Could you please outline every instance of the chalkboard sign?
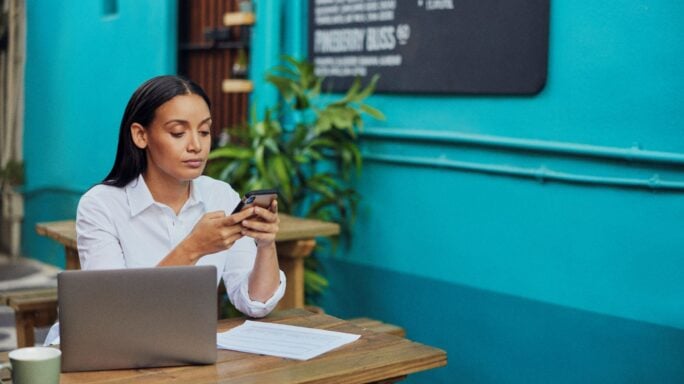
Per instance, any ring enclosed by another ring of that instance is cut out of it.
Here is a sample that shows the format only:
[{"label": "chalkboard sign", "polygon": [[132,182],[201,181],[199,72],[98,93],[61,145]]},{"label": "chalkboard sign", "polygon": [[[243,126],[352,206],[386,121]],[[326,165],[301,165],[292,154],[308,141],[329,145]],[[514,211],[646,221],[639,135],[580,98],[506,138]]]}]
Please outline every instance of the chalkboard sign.
[{"label": "chalkboard sign", "polygon": [[547,71],[550,0],[309,0],[309,56],[314,64],[317,75],[326,77],[327,86],[336,92],[346,90],[357,75],[368,79],[374,74],[380,74],[381,78],[377,88],[378,92],[450,93],[477,94],[537,94],[545,86]]}]

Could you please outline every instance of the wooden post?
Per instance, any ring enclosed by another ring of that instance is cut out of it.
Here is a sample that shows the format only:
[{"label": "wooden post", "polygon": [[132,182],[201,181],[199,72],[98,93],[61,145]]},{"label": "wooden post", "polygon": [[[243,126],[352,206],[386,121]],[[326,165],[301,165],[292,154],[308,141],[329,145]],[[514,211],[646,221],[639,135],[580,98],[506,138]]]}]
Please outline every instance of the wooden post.
[{"label": "wooden post", "polygon": [[285,294],[278,307],[279,309],[294,308],[304,308],[304,258],[308,257],[315,247],[316,243],[315,239],[306,239],[304,240],[299,240],[277,243],[277,249],[279,262],[281,270],[285,273],[287,280],[287,285]]}]

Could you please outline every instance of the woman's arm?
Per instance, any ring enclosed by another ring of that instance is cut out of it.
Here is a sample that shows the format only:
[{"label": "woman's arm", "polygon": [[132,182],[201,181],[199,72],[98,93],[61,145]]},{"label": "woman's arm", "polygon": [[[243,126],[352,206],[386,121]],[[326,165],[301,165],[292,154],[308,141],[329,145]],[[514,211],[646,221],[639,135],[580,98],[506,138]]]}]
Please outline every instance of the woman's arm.
[{"label": "woman's arm", "polygon": [[193,265],[203,256],[225,250],[229,248],[238,240],[243,237],[241,222],[252,214],[247,210],[226,217],[223,211],[210,212],[204,215],[195,226],[189,235],[182,241],[166,256],[158,263],[158,266],[189,265]]},{"label": "woman's arm", "polygon": [[95,187],[80,199],[77,210],[76,224],[77,246],[80,261],[81,269],[118,269],[126,267],[122,248],[118,236],[117,230],[112,220],[112,214],[100,195],[101,191]]},{"label": "woman's arm", "polygon": [[242,221],[242,234],[254,238],[257,246],[257,253],[253,269],[249,279],[249,295],[252,300],[261,302],[265,302],[272,297],[280,284],[280,276],[275,241],[276,235],[279,229],[279,219],[277,211],[277,202],[275,199],[268,210],[257,206],[253,207],[254,216]]}]

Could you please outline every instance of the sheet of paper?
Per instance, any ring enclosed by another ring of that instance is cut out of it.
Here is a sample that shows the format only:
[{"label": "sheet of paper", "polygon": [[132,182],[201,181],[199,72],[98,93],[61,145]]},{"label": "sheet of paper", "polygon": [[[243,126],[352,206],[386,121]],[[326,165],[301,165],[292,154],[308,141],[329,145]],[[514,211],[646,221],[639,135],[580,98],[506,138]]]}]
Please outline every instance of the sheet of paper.
[{"label": "sheet of paper", "polygon": [[217,343],[219,348],[259,354],[269,355],[300,360],[307,360],[331,350],[359,339],[360,335],[302,327],[253,321],[246,320],[243,324],[228,331],[217,334]]}]

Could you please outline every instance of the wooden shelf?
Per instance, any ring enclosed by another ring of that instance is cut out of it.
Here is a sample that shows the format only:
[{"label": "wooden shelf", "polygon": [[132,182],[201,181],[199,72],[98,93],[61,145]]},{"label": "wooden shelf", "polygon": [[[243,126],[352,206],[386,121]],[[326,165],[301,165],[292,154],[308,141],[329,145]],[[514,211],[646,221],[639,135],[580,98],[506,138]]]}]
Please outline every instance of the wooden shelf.
[{"label": "wooden shelf", "polygon": [[225,26],[231,26],[252,25],[255,23],[255,17],[254,13],[248,12],[236,12],[234,13],[225,13],[223,17],[223,22]]},{"label": "wooden shelf", "polygon": [[253,84],[250,80],[234,79],[225,79],[222,83],[222,91],[225,93],[250,93],[253,89]]},{"label": "wooden shelf", "polygon": [[[223,22],[224,26],[247,26],[255,24],[255,15],[251,12],[234,12],[232,13],[225,13],[223,16]],[[253,91],[253,84],[251,81],[242,79],[224,79],[222,82],[222,91],[225,93],[248,93]]]}]

